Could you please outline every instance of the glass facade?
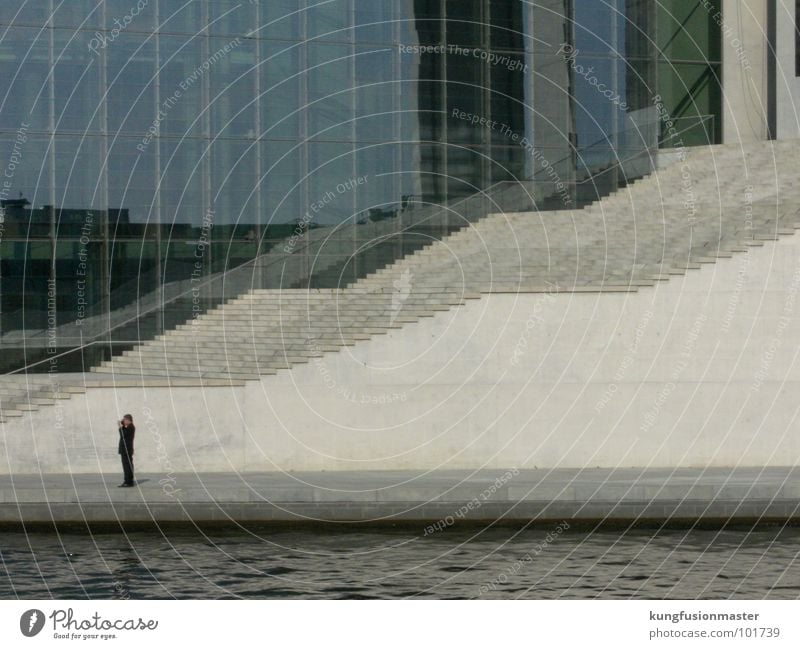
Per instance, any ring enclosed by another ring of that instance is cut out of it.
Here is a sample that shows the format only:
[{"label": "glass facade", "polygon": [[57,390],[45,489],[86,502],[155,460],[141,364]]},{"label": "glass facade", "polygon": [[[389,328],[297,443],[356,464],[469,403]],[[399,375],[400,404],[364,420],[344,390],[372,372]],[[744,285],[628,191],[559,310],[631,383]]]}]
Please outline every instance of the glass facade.
[{"label": "glass facade", "polygon": [[[688,12],[687,3],[638,0],[170,0],[5,0],[0,5],[0,162],[4,167],[0,245],[0,341],[6,370],[41,360],[45,348],[65,350],[94,341],[119,342],[113,349],[174,324],[247,286],[334,286],[346,283],[462,224],[473,197],[511,183],[522,187],[536,209],[576,207],[649,170],[649,154],[659,138],[655,98],[661,95],[670,113],[687,124],[685,145],[716,139],[719,105],[719,30],[707,12]],[[231,268],[245,269],[233,282]]]}]

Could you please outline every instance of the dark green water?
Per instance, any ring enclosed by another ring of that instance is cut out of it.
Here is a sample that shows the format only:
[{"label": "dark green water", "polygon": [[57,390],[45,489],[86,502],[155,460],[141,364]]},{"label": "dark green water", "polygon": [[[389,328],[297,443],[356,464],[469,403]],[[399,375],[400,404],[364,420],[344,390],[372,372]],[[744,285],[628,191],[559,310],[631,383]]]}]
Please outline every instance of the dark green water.
[{"label": "dark green water", "polygon": [[534,529],[450,530],[427,535],[411,530],[378,532],[314,531],[207,532],[70,534],[13,532],[0,534],[0,598],[582,598],[800,598],[800,529],[772,527],[753,530],[654,530],[578,532],[573,529],[560,533],[546,528]]}]

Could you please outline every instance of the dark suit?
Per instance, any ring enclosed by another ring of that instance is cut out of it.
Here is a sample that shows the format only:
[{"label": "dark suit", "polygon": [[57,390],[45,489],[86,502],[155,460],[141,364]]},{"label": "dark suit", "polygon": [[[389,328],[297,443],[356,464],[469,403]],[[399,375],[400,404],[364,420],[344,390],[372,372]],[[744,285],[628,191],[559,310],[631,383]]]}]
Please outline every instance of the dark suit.
[{"label": "dark suit", "polygon": [[131,423],[128,427],[122,425],[119,429],[120,441],[119,439],[118,451],[121,457],[124,475],[124,484],[134,484],[133,462],[134,444],[135,426]]}]

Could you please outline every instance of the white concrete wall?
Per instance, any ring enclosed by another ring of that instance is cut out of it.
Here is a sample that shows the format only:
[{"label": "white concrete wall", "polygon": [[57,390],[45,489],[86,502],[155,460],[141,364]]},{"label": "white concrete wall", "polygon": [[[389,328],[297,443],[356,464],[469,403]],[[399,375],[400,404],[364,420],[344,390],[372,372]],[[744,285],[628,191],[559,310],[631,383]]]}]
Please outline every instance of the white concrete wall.
[{"label": "white concrete wall", "polygon": [[119,471],[114,422],[119,414],[132,411],[137,422],[136,470],[160,473],[199,470],[304,470],[511,467],[789,465],[800,461],[797,415],[800,408],[800,236],[789,236],[634,294],[489,295],[468,305],[360,344],[307,365],[236,388],[98,389],[64,403],[61,413],[50,407],[2,426],[1,471]]},{"label": "white concrete wall", "polygon": [[795,0],[777,0],[776,63],[777,61],[776,80],[777,133],[778,139],[787,139],[800,137],[800,78],[795,76]]},{"label": "white concrete wall", "polygon": [[723,97],[723,143],[733,143],[767,139],[767,70],[766,66],[767,46],[767,17],[765,0],[723,0],[722,7],[721,42],[723,69],[722,73]]}]

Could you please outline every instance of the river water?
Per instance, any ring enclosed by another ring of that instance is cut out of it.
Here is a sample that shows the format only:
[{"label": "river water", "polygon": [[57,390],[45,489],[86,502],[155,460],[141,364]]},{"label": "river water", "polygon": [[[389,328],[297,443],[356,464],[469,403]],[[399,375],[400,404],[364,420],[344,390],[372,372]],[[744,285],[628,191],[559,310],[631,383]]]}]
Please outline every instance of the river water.
[{"label": "river water", "polygon": [[421,530],[371,531],[274,531],[152,532],[84,534],[0,532],[0,598],[117,598],[661,598],[800,598],[800,529],[776,527],[727,530],[639,530],[595,531],[553,526],[533,529],[454,529],[426,534]]}]

